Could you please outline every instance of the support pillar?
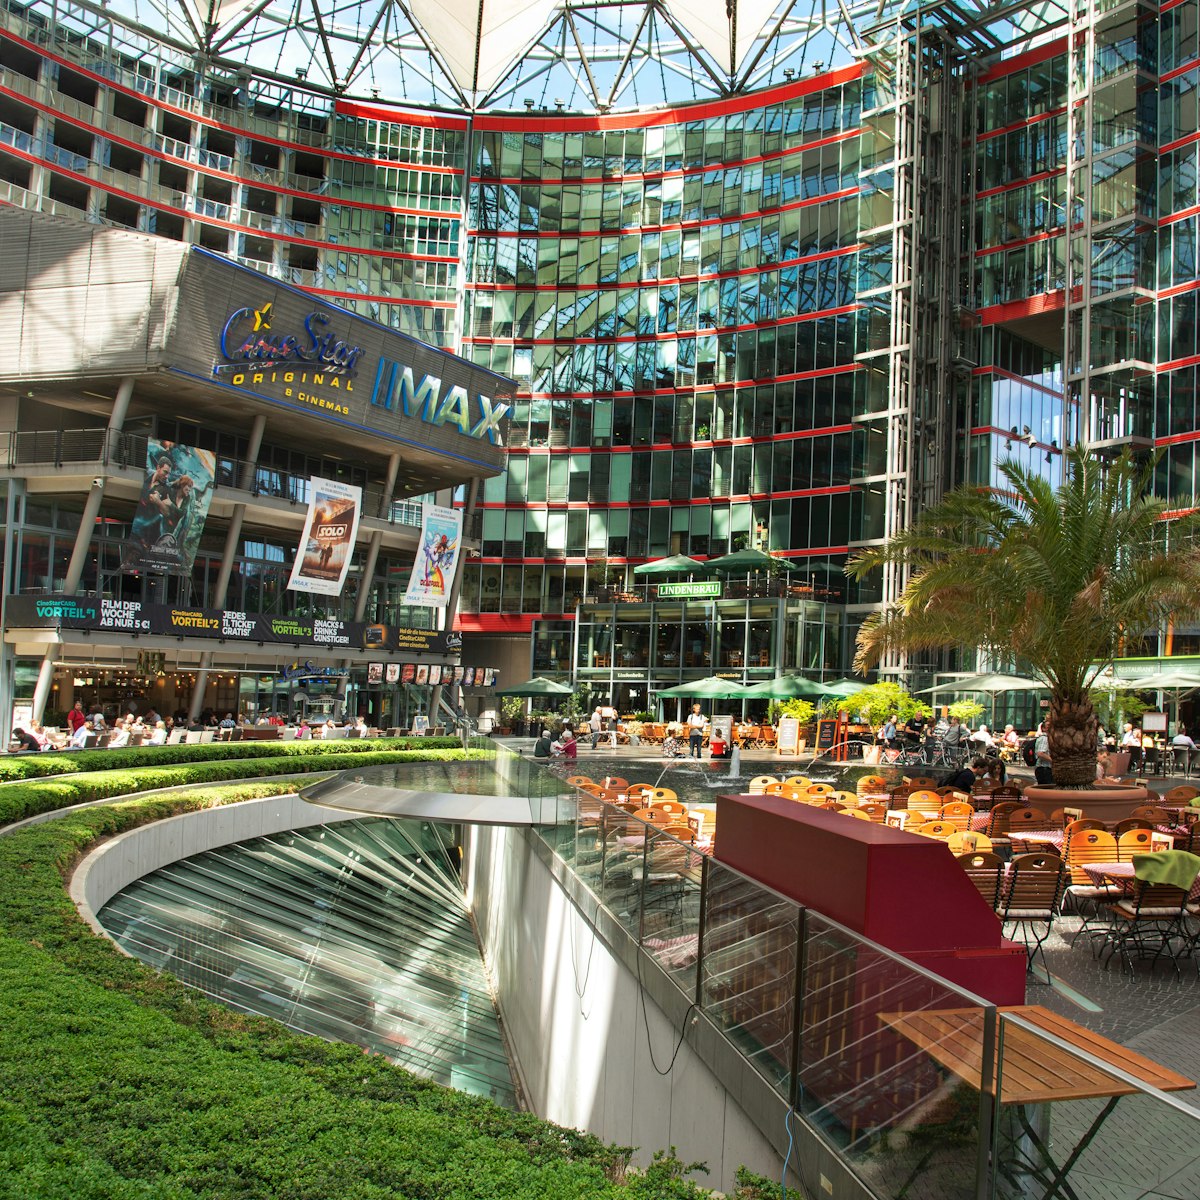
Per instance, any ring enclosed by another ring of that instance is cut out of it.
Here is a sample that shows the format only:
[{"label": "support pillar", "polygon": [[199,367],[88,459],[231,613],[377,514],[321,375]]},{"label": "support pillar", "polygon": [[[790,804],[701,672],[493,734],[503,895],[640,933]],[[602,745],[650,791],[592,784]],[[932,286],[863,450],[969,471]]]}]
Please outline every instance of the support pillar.
[{"label": "support pillar", "polygon": [[[452,581],[450,593],[444,612],[444,628],[451,628],[456,615],[465,565],[465,544],[460,546],[458,566]],[[474,512],[478,493],[479,479],[475,477],[470,480],[464,508],[463,523],[464,532]],[[438,724],[437,716],[440,707],[442,687],[438,685],[431,690],[430,710],[431,724]],[[460,728],[465,749],[469,739],[469,723]],[[465,713],[465,705],[458,703],[458,709]]]},{"label": "support pillar", "polygon": [[[231,513],[217,582],[213,598],[213,608],[224,608],[246,509],[245,503],[236,503]],[[253,483],[266,423],[266,415],[260,413],[255,416],[248,442],[247,455],[237,483],[240,490],[249,491]],[[194,723],[202,708],[213,657],[212,651],[205,651],[202,655],[188,714],[188,724]]]}]

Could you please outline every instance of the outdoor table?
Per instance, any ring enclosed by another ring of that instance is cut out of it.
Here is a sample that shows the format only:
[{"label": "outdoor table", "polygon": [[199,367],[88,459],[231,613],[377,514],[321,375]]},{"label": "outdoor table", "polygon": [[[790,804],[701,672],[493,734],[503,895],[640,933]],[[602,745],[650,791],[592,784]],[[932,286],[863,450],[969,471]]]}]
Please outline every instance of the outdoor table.
[{"label": "outdoor table", "polygon": [[[1040,1005],[1001,1007],[996,1012],[1015,1015],[1066,1045],[1041,1037],[1013,1022],[1003,1027],[1003,1060],[992,1063],[991,1088],[994,1095],[997,1068],[1002,1069],[999,1103],[1014,1106],[1021,1127],[1050,1178],[1041,1200],[1049,1200],[1058,1193],[1077,1200],[1067,1176],[1123,1096],[1136,1093],[1139,1089],[1070,1052],[1073,1047],[1161,1091],[1194,1089],[1196,1083]],[[985,1022],[981,1007],[879,1014],[881,1020],[924,1051],[941,1066],[970,1085],[979,1087],[982,1081]],[[1055,1102],[1107,1097],[1108,1101],[1061,1165],[1054,1160],[1046,1137],[1037,1128],[1029,1109]],[[1042,1170],[1034,1163],[1033,1176],[1042,1183]],[[999,1057],[1000,1030],[998,1021],[995,1053]]]},{"label": "outdoor table", "polygon": [[[1122,886],[1127,893],[1132,891],[1133,882],[1136,878],[1132,861],[1080,864],[1081,868],[1097,886],[1102,886],[1108,881]],[[1200,901],[1200,875],[1198,875],[1189,892],[1189,902]]]},{"label": "outdoor table", "polygon": [[1010,837],[1013,841],[1031,843],[1042,845],[1051,846],[1061,850],[1064,842],[1064,832],[1061,828],[1051,830],[1034,830],[1026,832],[1018,832],[1010,829]]}]

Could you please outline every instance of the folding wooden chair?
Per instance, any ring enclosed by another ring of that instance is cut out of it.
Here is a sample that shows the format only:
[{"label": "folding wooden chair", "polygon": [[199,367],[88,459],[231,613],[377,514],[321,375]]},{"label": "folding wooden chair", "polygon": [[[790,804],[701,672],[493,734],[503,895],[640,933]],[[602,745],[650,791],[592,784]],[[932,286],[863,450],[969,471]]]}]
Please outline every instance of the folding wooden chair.
[{"label": "folding wooden chair", "polygon": [[956,829],[969,832],[972,817],[975,811],[973,805],[964,801],[954,801],[943,804],[939,814],[939,819],[953,824]]},{"label": "folding wooden chair", "polygon": [[1152,829],[1135,827],[1116,834],[1117,842],[1117,861],[1131,861],[1134,854],[1145,854],[1151,852]]},{"label": "folding wooden chair", "polygon": [[957,860],[963,867],[968,877],[990,908],[994,910],[998,907],[1004,875],[1004,862],[988,849],[978,848],[975,852],[957,854]]},{"label": "folding wooden chair", "polygon": [[965,831],[957,831],[946,839],[947,845],[956,856],[969,855],[977,853],[993,853],[993,845],[991,841],[985,834]]},{"label": "folding wooden chair", "polygon": [[1132,973],[1134,958],[1150,958],[1152,964],[1161,956],[1169,957],[1178,977],[1180,953],[1191,948],[1193,940],[1186,927],[1188,889],[1136,879],[1132,896],[1109,905],[1110,921],[1105,940],[1100,952],[1101,961],[1107,967],[1115,956],[1120,956],[1123,971],[1126,965]]},{"label": "folding wooden chair", "polygon": [[1054,920],[1059,914],[1068,874],[1058,855],[1038,854],[1025,854],[1013,858],[1006,887],[1002,891],[999,913],[1004,927],[1012,926],[1013,940],[1021,940],[1026,948],[1028,969],[1032,970],[1035,959],[1040,956],[1046,969],[1043,946],[1050,933]]}]

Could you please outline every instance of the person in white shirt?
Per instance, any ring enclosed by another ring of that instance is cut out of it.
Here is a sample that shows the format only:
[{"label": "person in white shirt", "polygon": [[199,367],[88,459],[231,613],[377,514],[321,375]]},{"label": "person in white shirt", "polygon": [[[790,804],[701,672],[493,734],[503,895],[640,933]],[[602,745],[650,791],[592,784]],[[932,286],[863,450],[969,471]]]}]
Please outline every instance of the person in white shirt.
[{"label": "person in white shirt", "polygon": [[707,718],[701,713],[701,704],[697,703],[693,705],[692,712],[688,715],[686,723],[688,728],[689,742],[689,756],[698,759],[702,757],[703,732],[707,724]]},{"label": "person in white shirt", "polygon": [[589,729],[591,736],[591,746],[594,751],[597,747],[602,729],[603,723],[600,707],[596,706],[589,720]]},{"label": "person in white shirt", "polygon": [[146,745],[157,746],[165,744],[167,737],[167,732],[165,722],[159,719],[155,724],[153,729],[146,740]]},{"label": "person in white shirt", "polygon": [[108,748],[120,748],[125,747],[129,744],[131,723],[124,723],[118,720],[115,725],[114,730],[108,741]]}]

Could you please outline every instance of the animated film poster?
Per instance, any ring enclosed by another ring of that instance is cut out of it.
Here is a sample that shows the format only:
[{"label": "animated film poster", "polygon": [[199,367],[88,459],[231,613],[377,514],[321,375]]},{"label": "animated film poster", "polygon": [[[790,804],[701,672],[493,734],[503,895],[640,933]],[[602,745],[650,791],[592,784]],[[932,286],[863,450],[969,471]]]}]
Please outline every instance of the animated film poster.
[{"label": "animated film poster", "polygon": [[437,608],[446,608],[460,554],[462,516],[461,511],[425,503],[422,507],[422,524],[421,537],[405,597],[404,604]]},{"label": "animated film poster", "polygon": [[190,574],[211,501],[216,458],[213,452],[151,438],[147,442],[147,464],[141,495],[133,517],[122,563],[122,571],[150,570]]},{"label": "animated film poster", "polygon": [[350,565],[357,534],[362,497],[361,488],[350,484],[314,477],[310,480],[311,490],[308,512],[297,556],[288,585],[291,590],[335,596],[341,594]]}]

